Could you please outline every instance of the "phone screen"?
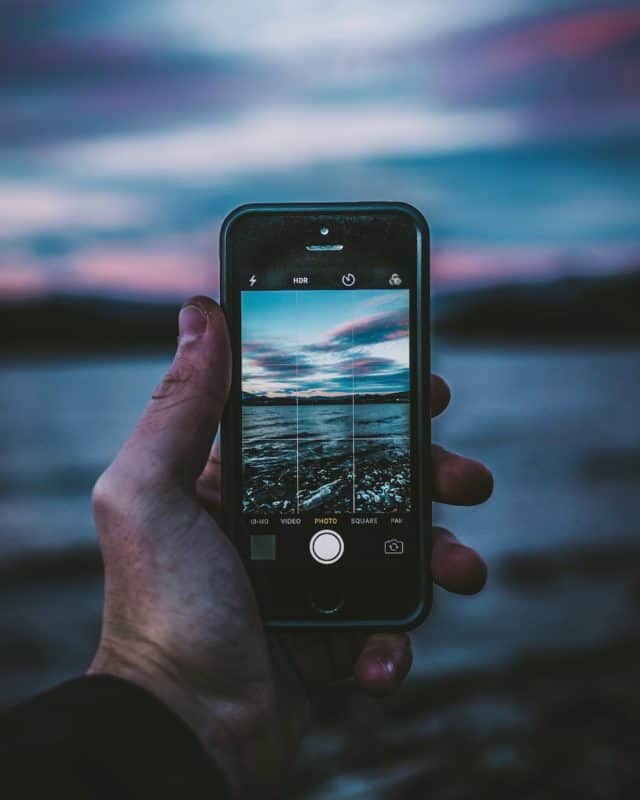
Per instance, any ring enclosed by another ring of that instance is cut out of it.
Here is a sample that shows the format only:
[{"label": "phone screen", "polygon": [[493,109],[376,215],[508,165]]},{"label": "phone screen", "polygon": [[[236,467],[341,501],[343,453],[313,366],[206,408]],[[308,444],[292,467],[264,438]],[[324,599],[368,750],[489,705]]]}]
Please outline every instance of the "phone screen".
[{"label": "phone screen", "polygon": [[[306,582],[333,588],[346,580],[365,586],[369,576],[385,574],[384,583],[411,586],[400,590],[412,599],[395,605],[411,608],[418,590],[416,575],[420,546],[417,518],[418,483],[416,476],[420,445],[418,418],[418,275],[414,229],[405,223],[397,235],[407,247],[395,247],[388,228],[383,242],[376,242],[373,227],[367,237],[347,236],[345,223],[340,229],[334,220],[327,240],[342,249],[312,249],[325,243],[308,225],[304,236],[269,236],[242,259],[237,256],[233,271],[235,361],[236,439],[233,445],[240,456],[234,482],[236,539],[253,575],[264,585],[280,607],[288,605],[288,615],[305,613],[301,596]],[[344,613],[360,617],[368,615],[363,587],[360,606],[351,596]],[[290,603],[286,600],[288,584],[291,588]]]},{"label": "phone screen", "polygon": [[[290,515],[313,521],[317,517],[352,516],[365,526],[373,516],[377,525],[380,515],[403,515],[411,510],[409,292],[398,273],[390,273],[386,288],[372,289],[321,289],[246,290],[242,292],[242,441],[243,481],[242,512],[246,515]],[[341,278],[348,286],[351,279],[346,272]]]}]

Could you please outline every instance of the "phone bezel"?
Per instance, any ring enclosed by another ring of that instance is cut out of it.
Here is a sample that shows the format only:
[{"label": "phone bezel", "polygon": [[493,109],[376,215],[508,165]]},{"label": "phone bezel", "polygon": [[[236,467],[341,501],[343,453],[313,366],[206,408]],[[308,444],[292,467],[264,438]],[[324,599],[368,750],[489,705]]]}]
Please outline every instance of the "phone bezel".
[{"label": "phone bezel", "polygon": [[[417,490],[418,548],[419,558],[424,568],[420,571],[419,602],[411,614],[395,620],[373,618],[369,619],[343,620],[333,618],[300,620],[264,619],[265,625],[276,628],[370,628],[390,630],[408,630],[420,624],[429,612],[432,600],[432,583],[429,571],[429,555],[431,542],[431,430],[429,392],[430,382],[430,294],[429,289],[430,267],[430,234],[427,221],[417,209],[407,203],[389,202],[356,203],[263,203],[245,204],[233,210],[222,223],[220,234],[220,292],[221,302],[231,332],[235,331],[235,316],[231,274],[232,267],[231,248],[234,223],[251,214],[288,215],[292,214],[311,215],[315,214],[350,215],[385,213],[402,215],[410,218],[416,231],[416,324],[417,373],[415,377],[417,413],[416,418],[417,437],[422,446],[417,449],[417,485],[423,487],[423,491]],[[223,523],[230,533],[234,528],[232,514],[236,504],[224,500],[233,497],[238,490],[234,485],[239,448],[236,438],[238,406],[232,398],[239,397],[240,383],[235,354],[230,400],[226,405],[221,425],[222,489]]]}]

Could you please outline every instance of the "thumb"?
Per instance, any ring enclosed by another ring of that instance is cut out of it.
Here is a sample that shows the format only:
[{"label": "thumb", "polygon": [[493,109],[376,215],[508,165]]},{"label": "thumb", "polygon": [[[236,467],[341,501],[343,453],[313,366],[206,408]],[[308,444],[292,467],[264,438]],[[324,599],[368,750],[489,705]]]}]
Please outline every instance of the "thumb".
[{"label": "thumb", "polygon": [[231,376],[231,349],[225,318],[220,306],[210,298],[198,296],[187,301],[180,310],[178,321],[179,332],[177,352],[171,367],[152,397],[151,401],[118,459],[127,472],[138,480],[178,482],[193,491],[195,482],[205,465],[220,419],[229,389]]}]

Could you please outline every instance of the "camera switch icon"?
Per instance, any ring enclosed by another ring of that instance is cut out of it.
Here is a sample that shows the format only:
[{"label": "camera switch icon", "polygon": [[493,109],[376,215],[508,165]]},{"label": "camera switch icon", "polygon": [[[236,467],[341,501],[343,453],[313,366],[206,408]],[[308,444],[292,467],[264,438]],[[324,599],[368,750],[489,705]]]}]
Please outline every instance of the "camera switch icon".
[{"label": "camera switch icon", "polygon": [[390,277],[388,282],[390,286],[394,287],[398,287],[402,285],[402,279],[400,275],[396,273],[393,273]]},{"label": "camera switch icon", "polygon": [[393,538],[384,541],[384,551],[385,555],[400,555],[404,553],[404,543],[401,539]]}]

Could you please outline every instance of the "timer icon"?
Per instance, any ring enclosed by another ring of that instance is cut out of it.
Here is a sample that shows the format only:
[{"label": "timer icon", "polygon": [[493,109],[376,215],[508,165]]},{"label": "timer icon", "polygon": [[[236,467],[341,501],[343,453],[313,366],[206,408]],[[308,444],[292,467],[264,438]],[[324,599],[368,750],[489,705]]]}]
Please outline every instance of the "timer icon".
[{"label": "timer icon", "polygon": [[343,285],[348,288],[353,286],[356,281],[356,276],[352,273],[343,274],[341,280]]}]

